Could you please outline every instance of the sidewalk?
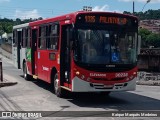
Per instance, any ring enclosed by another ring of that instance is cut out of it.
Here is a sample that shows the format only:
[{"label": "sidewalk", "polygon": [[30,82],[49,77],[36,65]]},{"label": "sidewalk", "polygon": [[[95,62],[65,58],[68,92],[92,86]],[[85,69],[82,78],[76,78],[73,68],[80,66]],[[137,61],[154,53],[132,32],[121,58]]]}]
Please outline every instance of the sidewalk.
[{"label": "sidewalk", "polygon": [[12,59],[12,54],[2,49],[0,45],[0,54],[4,56],[2,57],[5,57],[9,59]]},{"label": "sidewalk", "polygon": [[[0,78],[0,88],[3,87],[7,86],[11,86],[17,84],[17,82],[12,82],[8,79],[11,79],[9,77],[5,77],[7,76],[2,73],[3,74],[3,82]],[[2,58],[2,71],[3,73],[3,61],[7,61],[12,64],[12,63],[11,59],[7,59],[11,57],[7,57],[7,56],[11,56],[11,54],[10,54],[7,52],[6,52],[0,48],[0,58]],[[1,54],[3,53],[7,54],[4,56]],[[0,72],[0,74],[1,74],[1,73]]]}]

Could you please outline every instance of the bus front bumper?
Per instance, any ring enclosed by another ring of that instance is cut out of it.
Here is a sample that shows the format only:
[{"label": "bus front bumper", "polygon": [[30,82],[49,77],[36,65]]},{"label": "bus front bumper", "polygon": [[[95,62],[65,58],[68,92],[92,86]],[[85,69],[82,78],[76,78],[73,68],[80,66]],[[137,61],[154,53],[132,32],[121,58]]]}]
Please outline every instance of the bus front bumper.
[{"label": "bus front bumper", "polygon": [[116,83],[113,85],[105,85],[102,83],[92,83],[82,80],[77,77],[75,77],[72,81],[72,92],[97,92],[112,91],[110,92],[115,91],[131,91],[135,90],[136,86],[136,82],[137,78],[134,78],[133,80],[123,83]]}]

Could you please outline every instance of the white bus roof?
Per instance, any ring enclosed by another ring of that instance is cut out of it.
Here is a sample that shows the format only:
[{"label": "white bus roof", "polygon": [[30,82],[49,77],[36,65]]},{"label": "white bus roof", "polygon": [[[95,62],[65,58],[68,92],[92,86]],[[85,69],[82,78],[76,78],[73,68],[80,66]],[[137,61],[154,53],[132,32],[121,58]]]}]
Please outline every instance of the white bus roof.
[{"label": "white bus roof", "polygon": [[24,23],[26,24],[22,24],[14,26],[13,25],[13,29],[23,28],[24,27],[28,27],[29,25],[29,23]]}]

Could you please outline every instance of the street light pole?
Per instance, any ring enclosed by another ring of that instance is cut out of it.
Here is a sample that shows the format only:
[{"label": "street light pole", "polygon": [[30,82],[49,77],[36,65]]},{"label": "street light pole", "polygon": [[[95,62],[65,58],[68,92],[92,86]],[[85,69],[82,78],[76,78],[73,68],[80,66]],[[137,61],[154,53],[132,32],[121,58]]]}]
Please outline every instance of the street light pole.
[{"label": "street light pole", "polygon": [[[151,0],[147,0],[144,6],[143,7],[141,12],[143,12],[143,11],[145,7]],[[135,5],[134,0],[133,1],[133,15],[135,11]]]},{"label": "street light pole", "polygon": [[143,7],[142,11],[141,11],[142,13],[145,7],[151,0],[147,0],[144,6]]}]

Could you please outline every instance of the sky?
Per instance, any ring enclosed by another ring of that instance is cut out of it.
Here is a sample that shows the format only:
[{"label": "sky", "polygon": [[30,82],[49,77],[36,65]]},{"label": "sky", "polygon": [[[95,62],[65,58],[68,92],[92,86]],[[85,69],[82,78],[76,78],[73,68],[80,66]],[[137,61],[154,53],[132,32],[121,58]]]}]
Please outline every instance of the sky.
[{"label": "sky", "polygon": [[[103,11],[120,12],[127,11],[131,12],[133,11],[133,7],[132,6],[133,0],[0,0],[0,18],[9,18],[14,19],[18,18],[22,19],[37,18],[41,17],[45,18],[49,18],[65,14],[70,13],[76,11],[82,10],[83,8],[83,6],[88,6],[92,7],[93,11]],[[147,5],[146,2],[148,0],[134,0],[135,4],[135,12],[139,12],[143,10],[143,12],[147,11],[149,9],[157,10],[160,9],[160,0],[151,0]]]}]

